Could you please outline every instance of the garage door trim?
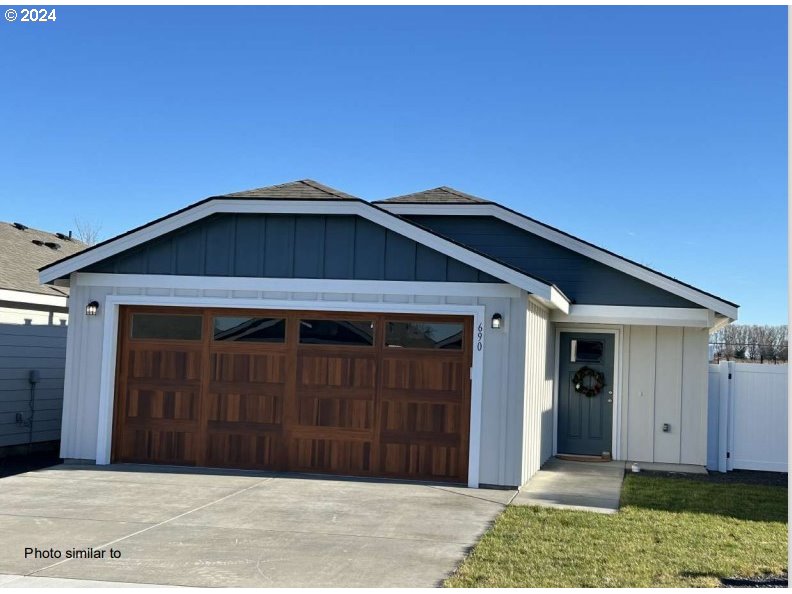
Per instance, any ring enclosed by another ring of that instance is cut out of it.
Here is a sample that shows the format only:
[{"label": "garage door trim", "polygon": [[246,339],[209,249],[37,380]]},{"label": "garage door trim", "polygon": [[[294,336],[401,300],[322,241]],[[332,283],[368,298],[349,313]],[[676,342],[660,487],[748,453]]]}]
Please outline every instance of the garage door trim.
[{"label": "garage door trim", "polygon": [[483,355],[484,349],[485,307],[479,305],[421,304],[298,301],[244,299],[136,296],[107,295],[102,310],[104,326],[97,443],[97,464],[109,464],[111,460],[117,359],[119,355],[118,342],[119,312],[121,305],[144,306],[160,306],[262,310],[300,310],[334,312],[376,313],[473,316],[473,337],[469,426],[468,467],[468,486],[478,487],[479,471],[482,395],[483,385]]}]

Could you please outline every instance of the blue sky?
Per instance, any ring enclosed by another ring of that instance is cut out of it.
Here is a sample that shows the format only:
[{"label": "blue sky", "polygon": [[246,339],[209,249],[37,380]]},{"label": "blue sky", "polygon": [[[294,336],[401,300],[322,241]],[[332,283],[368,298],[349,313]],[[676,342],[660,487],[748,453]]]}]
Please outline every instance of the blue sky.
[{"label": "blue sky", "polygon": [[656,7],[366,8],[176,7],[94,8],[61,6],[54,23],[0,23],[0,113],[0,218],[51,230],[69,230],[76,216],[100,224],[104,239],[207,196],[309,177],[370,200],[446,184],[493,200],[741,304],[741,322],[778,324],[787,322],[787,23],[785,7]]}]

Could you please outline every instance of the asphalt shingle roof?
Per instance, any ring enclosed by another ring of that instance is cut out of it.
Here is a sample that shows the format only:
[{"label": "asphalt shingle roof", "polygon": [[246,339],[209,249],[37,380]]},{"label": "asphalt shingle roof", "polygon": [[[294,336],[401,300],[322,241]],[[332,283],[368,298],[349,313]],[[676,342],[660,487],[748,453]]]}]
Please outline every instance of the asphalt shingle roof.
[{"label": "asphalt shingle roof", "polygon": [[[16,228],[13,223],[0,222],[0,289],[19,291],[41,294],[62,296],[68,294],[68,289],[52,286],[39,284],[38,275],[38,268],[76,253],[86,248],[85,244],[75,239],[64,238],[48,232],[27,227],[23,229]],[[47,242],[56,245],[57,249],[45,245]]]},{"label": "asphalt shingle roof", "polygon": [[446,186],[442,186],[437,188],[427,190],[420,192],[394,197],[387,199],[374,202],[378,203],[434,203],[447,204],[451,203],[460,204],[464,204],[477,203],[482,204],[491,203],[491,201],[474,196],[454,189]]},{"label": "asphalt shingle roof", "polygon": [[293,182],[232,193],[220,196],[224,198],[252,198],[275,199],[314,200],[359,200],[358,198],[312,180],[306,179]]}]

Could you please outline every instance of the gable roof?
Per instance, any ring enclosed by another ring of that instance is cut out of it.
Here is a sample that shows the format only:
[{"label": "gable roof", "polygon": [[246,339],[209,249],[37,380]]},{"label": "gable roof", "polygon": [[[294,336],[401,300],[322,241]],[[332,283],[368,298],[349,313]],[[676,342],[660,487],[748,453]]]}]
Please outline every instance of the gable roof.
[{"label": "gable roof", "polygon": [[708,292],[601,247],[492,201],[479,198],[448,188],[450,192],[469,196],[473,200],[447,201],[435,189],[374,202],[395,214],[438,214],[463,216],[467,215],[492,216],[607,265],[732,319],[737,319],[738,305]]},{"label": "gable roof", "polygon": [[0,289],[56,296],[64,296],[68,293],[60,288],[39,284],[37,269],[83,250],[87,247],[84,243],[64,235],[59,236],[53,233],[31,228],[17,223],[0,222]]},{"label": "gable roof", "polygon": [[489,201],[446,186],[442,186],[437,188],[415,193],[394,197],[379,201],[373,203],[416,203],[420,204],[424,203],[435,204],[471,204],[469,203],[484,204],[489,203]]},{"label": "gable roof", "polygon": [[379,206],[309,180],[210,197],[87,249],[82,252],[43,266],[38,270],[41,283],[53,283],[104,259],[152,240],[164,234],[211,215],[224,212],[298,214],[343,214],[360,216],[479,270],[531,293],[550,306],[568,312],[570,301],[558,287],[540,278],[389,212]]},{"label": "gable roof", "polygon": [[360,199],[310,179],[305,179],[287,183],[237,192],[223,195],[223,197],[232,198],[286,199],[305,200],[360,200]]}]

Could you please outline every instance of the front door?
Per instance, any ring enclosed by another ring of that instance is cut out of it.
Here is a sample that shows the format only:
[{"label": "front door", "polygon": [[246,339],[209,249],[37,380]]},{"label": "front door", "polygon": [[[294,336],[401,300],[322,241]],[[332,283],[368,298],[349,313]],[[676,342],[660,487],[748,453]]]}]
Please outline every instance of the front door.
[{"label": "front door", "polygon": [[561,332],[560,339],[558,425],[557,448],[559,454],[594,455],[610,455],[612,435],[614,368],[614,334]]}]

